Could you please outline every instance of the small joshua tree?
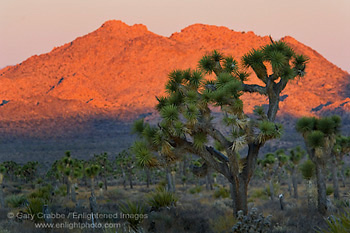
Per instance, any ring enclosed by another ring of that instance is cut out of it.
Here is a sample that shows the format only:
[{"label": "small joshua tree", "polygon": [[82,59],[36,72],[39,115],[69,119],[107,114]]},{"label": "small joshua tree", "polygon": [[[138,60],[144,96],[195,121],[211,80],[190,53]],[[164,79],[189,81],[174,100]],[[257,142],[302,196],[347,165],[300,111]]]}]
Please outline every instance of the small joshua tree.
[{"label": "small joshua tree", "polygon": [[322,214],[326,214],[327,210],[327,197],[326,192],[325,171],[326,165],[330,160],[333,148],[336,142],[336,136],[340,129],[341,124],[341,120],[339,116],[332,116],[318,119],[314,117],[304,117],[298,120],[296,127],[297,131],[301,133],[304,139],[307,150],[311,160],[315,164],[317,184],[318,200],[318,211]]},{"label": "small joshua tree", "polygon": [[275,154],[271,153],[268,153],[267,155],[266,153],[264,159],[259,161],[259,162],[261,165],[265,174],[265,176],[269,182],[270,195],[270,199],[273,200],[274,200],[274,192],[273,179],[277,169],[276,159]]},{"label": "small joshua tree", "polygon": [[334,192],[334,196],[335,200],[340,198],[339,189],[338,179],[337,175],[339,170],[342,177],[343,183],[345,187],[344,176],[343,172],[344,173],[343,169],[339,169],[342,164],[344,155],[348,154],[350,151],[350,137],[340,136],[336,137],[336,142],[333,148],[332,153],[332,176]]},{"label": "small joshua tree", "polygon": [[107,177],[111,175],[113,171],[112,167],[112,163],[109,161],[107,153],[103,153],[99,155],[94,155],[93,161],[101,167],[99,175],[102,179],[104,187],[104,188],[106,191],[108,186],[107,181]]},{"label": "small joshua tree", "polygon": [[82,178],[84,173],[83,172],[83,163],[80,161],[71,157],[71,155],[70,151],[67,151],[64,157],[63,157],[55,163],[54,163],[52,172],[53,171],[54,173],[56,169],[57,170],[55,176],[58,178],[62,177],[64,182],[66,183],[66,189],[67,195],[71,194],[71,198],[73,202],[76,202],[76,196],[75,185],[78,179]]},{"label": "small joshua tree", "polygon": [[300,146],[297,146],[289,151],[289,162],[287,165],[288,170],[290,170],[291,174],[292,183],[293,187],[293,194],[294,198],[298,199],[298,183],[297,178],[298,180],[298,174],[297,169],[301,160],[302,160],[306,153],[305,151],[300,148]]},{"label": "small joshua tree", "polygon": [[312,178],[314,177],[315,173],[315,165],[312,161],[308,159],[302,164],[300,168],[303,178],[304,179],[307,181],[306,192],[307,192],[308,206],[311,207],[313,202],[312,199],[313,199],[312,188]]},{"label": "small joshua tree", "polygon": [[96,194],[95,193],[95,179],[98,175],[100,171],[100,166],[96,164],[90,164],[85,167],[85,174],[90,180],[90,190],[92,195]]},{"label": "small joshua tree", "polygon": [[135,167],[135,164],[133,156],[131,155],[129,151],[125,150],[124,150],[116,156],[115,162],[118,168],[121,170],[123,179],[123,185],[125,190],[126,188],[126,183],[128,179],[129,181],[130,189],[133,189],[133,171]]},{"label": "small joshua tree", "polygon": [[6,167],[2,164],[0,164],[0,204],[3,209],[5,206],[4,196],[3,189],[3,184],[4,176],[6,172]]}]

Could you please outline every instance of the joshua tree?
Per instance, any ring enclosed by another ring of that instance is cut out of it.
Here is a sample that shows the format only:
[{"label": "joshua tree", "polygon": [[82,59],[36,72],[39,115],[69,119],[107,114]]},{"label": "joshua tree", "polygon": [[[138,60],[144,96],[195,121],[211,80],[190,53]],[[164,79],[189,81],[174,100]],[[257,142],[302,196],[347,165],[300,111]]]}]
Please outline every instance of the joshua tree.
[{"label": "joshua tree", "polygon": [[1,164],[6,168],[6,176],[9,177],[10,180],[14,181],[18,178],[19,172],[21,168],[21,166],[15,162],[13,161],[6,161]]},{"label": "joshua tree", "polygon": [[130,189],[133,189],[133,170],[135,167],[134,163],[134,159],[130,153],[128,151],[124,150],[116,156],[115,164],[116,162],[116,164],[121,170],[123,178],[123,184],[125,190],[126,188],[126,184],[128,178],[129,181]]},{"label": "joshua tree", "polygon": [[267,153],[269,154],[265,154],[265,158],[263,160],[259,160],[258,163],[261,164],[262,167],[265,172],[265,178],[269,181],[270,197],[271,200],[274,200],[274,192],[273,179],[277,169],[276,163],[276,159],[275,154],[271,153]]},{"label": "joshua tree", "polygon": [[276,151],[275,154],[276,157],[278,162],[277,172],[278,178],[278,182],[281,183],[282,181],[282,177],[285,173],[285,169],[288,161],[288,157],[285,153],[284,149],[280,149]]},{"label": "joshua tree", "polygon": [[66,192],[68,196],[70,193],[71,187],[71,183],[69,179],[68,180],[68,175],[69,175],[71,171],[71,167],[73,163],[73,161],[71,157],[70,151],[66,151],[65,154],[65,156],[60,159],[55,165],[57,166],[58,175],[62,175],[63,177],[63,181],[66,185]]},{"label": "joshua tree", "polygon": [[[137,128],[139,133],[145,136],[150,145],[149,149],[158,151],[164,156],[171,159],[181,159],[181,156],[188,153],[197,155],[203,159],[207,165],[226,177],[231,184],[234,215],[239,209],[247,213],[247,189],[255,168],[260,148],[270,139],[277,138],[281,135],[281,125],[274,123],[278,109],[281,93],[285,88],[288,82],[296,77],[304,77],[307,59],[303,55],[298,55],[286,44],[280,41],[272,43],[258,49],[254,49],[242,57],[243,67],[251,68],[260,80],[262,85],[244,83],[248,78],[248,73],[238,68],[238,63],[233,58],[214,51],[200,60],[199,65],[201,70],[176,70],[170,73],[166,88],[168,95],[164,97],[157,97],[158,103],[156,107],[162,118],[157,126],[150,126],[139,120]],[[266,96],[268,100],[267,114],[262,107],[257,107],[255,112],[258,117],[251,118],[243,113],[243,103],[240,97],[244,92],[257,93]],[[218,106],[223,114],[226,127],[224,131],[219,130],[218,126],[214,123],[212,114],[213,106]],[[210,142],[216,140],[224,149],[223,153],[215,149]],[[247,156],[239,156],[239,150],[246,145],[248,149]],[[204,74],[214,74],[205,81]]]},{"label": "joshua tree", "polygon": [[36,161],[29,161],[21,167],[19,171],[20,173],[20,175],[26,182],[34,180],[36,177],[36,175],[39,163]]},{"label": "joshua tree", "polygon": [[[340,136],[336,137],[336,142],[333,148],[332,153],[332,176],[334,192],[334,196],[335,200],[340,198],[339,191],[339,187],[337,174],[339,170],[340,165],[342,164],[344,155],[348,154],[350,151],[350,137]],[[341,174],[344,186],[345,186],[344,177],[344,173],[343,169],[340,169],[340,174]]]},{"label": "joshua tree", "polygon": [[95,179],[99,174],[100,170],[100,166],[96,164],[90,164],[89,166],[88,164],[86,168],[85,166],[85,174],[90,180],[90,190],[93,197],[95,193],[95,189],[94,182],[95,184]]},{"label": "joshua tree", "polygon": [[289,171],[290,169],[293,188],[293,190],[294,198],[298,199],[298,183],[297,179],[298,175],[297,168],[302,158],[305,156],[306,152],[303,150],[298,146],[289,151],[289,162],[287,166],[287,167]]},{"label": "joshua tree", "polygon": [[107,190],[108,185],[107,182],[107,178],[112,172],[113,171],[112,167],[112,163],[108,160],[108,156],[107,153],[105,153],[98,155],[94,155],[94,159],[93,157],[94,163],[95,163],[99,165],[101,169],[100,170],[99,176],[101,177],[104,185],[104,189]]},{"label": "joshua tree", "polygon": [[307,182],[306,191],[307,191],[308,205],[310,208],[312,201],[312,178],[314,177],[315,173],[315,164],[309,159],[308,159],[301,165],[300,169],[303,177]]},{"label": "joshua tree", "polygon": [[66,175],[68,176],[69,183],[71,183],[71,198],[73,202],[76,202],[76,190],[77,181],[82,178],[84,174],[83,165],[82,161],[80,161],[76,159],[74,159],[73,162],[71,169],[69,172],[67,171]]},{"label": "joshua tree", "polygon": [[327,199],[326,190],[325,173],[324,175],[326,164],[330,160],[333,148],[336,142],[336,136],[339,131],[341,124],[341,120],[339,116],[332,116],[318,119],[314,117],[304,117],[298,120],[296,127],[297,131],[301,133],[304,138],[308,154],[309,154],[310,158],[315,165],[316,171],[317,186],[318,196],[318,211],[322,214],[326,214],[327,210]]},{"label": "joshua tree", "polygon": [[83,174],[83,163],[78,160],[71,157],[70,151],[67,151],[64,156],[53,165],[53,172],[56,170],[55,176],[58,178],[62,177],[64,182],[65,182],[67,187],[66,189],[67,195],[71,194],[71,198],[73,202],[76,202],[76,198],[75,185],[77,179],[82,178]]},{"label": "joshua tree", "polygon": [[5,206],[4,197],[3,188],[3,184],[4,176],[7,171],[6,172],[6,167],[2,164],[0,164],[0,202],[1,208],[4,208]]}]

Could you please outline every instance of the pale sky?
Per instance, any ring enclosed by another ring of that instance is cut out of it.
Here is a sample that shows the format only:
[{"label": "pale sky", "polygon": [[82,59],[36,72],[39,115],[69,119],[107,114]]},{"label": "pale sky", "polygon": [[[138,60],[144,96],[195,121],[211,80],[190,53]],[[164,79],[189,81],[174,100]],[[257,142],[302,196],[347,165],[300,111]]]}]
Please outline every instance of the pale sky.
[{"label": "pale sky", "polygon": [[1,0],[0,7],[0,68],[19,63],[31,56],[37,54],[47,53],[55,47],[62,45],[99,28],[105,21],[113,19],[121,20],[130,25],[138,23],[146,25],[149,30],[159,35],[168,36],[194,23],[201,23],[220,26],[225,26],[236,31],[252,31],[260,36],[271,35],[275,39],[288,35],[292,36],[301,42],[313,48],[330,61],[344,70],[350,71],[350,0],[214,0]]}]

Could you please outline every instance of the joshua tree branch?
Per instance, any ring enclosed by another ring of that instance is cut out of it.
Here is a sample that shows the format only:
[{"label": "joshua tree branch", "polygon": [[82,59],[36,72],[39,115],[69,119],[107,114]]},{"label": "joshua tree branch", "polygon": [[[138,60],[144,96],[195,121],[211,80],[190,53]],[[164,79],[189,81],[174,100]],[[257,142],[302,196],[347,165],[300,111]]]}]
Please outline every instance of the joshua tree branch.
[{"label": "joshua tree branch", "polygon": [[174,140],[176,144],[175,148],[178,152],[185,151],[199,156],[204,159],[207,163],[217,171],[224,175],[224,176],[230,180],[232,179],[227,163],[226,164],[227,157],[213,148],[211,147],[205,147],[205,149],[200,150],[195,148],[192,142],[190,142],[183,138],[176,138]]},{"label": "joshua tree branch", "polygon": [[251,93],[256,92],[260,94],[265,95],[267,94],[266,89],[266,87],[263,87],[259,85],[253,84],[252,85],[246,84],[243,83],[243,90],[244,92],[248,92]]}]

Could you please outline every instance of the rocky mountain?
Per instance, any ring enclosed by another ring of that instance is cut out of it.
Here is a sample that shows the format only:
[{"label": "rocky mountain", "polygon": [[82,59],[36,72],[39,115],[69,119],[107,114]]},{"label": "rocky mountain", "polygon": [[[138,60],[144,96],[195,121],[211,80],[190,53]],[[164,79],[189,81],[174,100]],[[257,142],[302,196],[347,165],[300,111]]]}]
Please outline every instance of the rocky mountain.
[{"label": "rocky mountain", "polygon": [[[148,31],[146,26],[140,24],[129,26],[120,21],[112,20],[104,23],[99,29],[62,46],[55,48],[49,53],[31,57],[19,64],[3,68],[0,72],[0,134],[5,135],[14,135],[49,138],[69,132],[73,133],[86,131],[86,122],[93,122],[97,119],[113,119],[119,122],[129,122],[142,114],[149,115],[154,114],[155,96],[163,95],[168,73],[174,69],[196,68],[200,57],[215,49],[226,54],[232,55],[238,60],[244,54],[253,48],[257,48],[270,42],[269,36],[261,37],[251,32],[237,32],[224,27],[194,24],[168,37],[161,36]],[[307,67],[307,75],[302,79],[290,82],[283,94],[279,116],[299,117],[303,115],[322,115],[336,113],[349,120],[350,108],[350,75],[327,60],[314,50],[291,37],[287,36],[281,39],[289,44],[296,52],[304,54],[311,59]],[[251,112],[255,105],[266,103],[266,99],[258,95],[244,94],[245,112]],[[257,77],[251,76],[250,82],[258,82]]]}]

